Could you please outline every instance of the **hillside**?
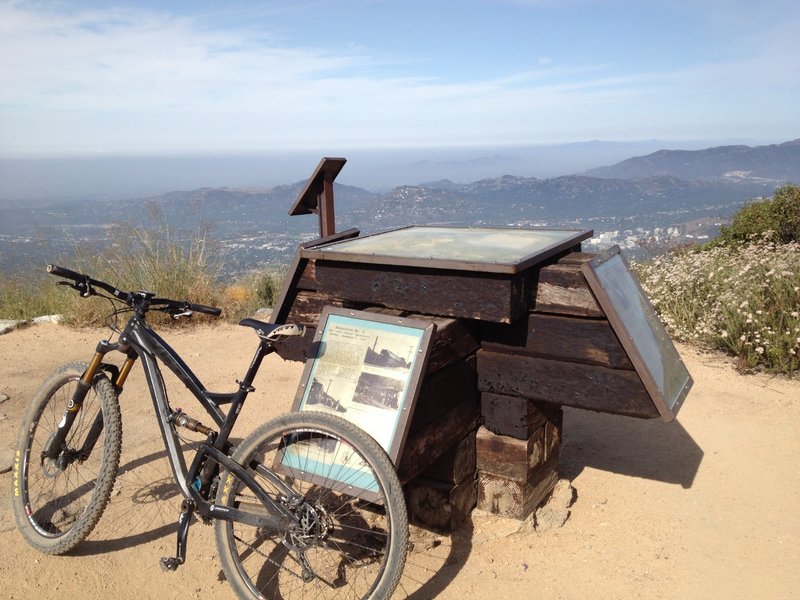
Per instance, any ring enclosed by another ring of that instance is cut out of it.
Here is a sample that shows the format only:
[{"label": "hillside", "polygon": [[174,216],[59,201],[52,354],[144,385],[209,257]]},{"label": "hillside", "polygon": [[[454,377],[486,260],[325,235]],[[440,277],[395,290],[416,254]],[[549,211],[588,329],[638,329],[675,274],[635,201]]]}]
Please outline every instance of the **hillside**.
[{"label": "hillside", "polygon": [[[336,184],[335,191],[337,229],[356,227],[367,233],[410,224],[445,224],[467,226],[543,226],[593,229],[601,246],[615,243],[634,249],[639,239],[669,235],[673,242],[715,236],[719,226],[750,198],[769,196],[784,179],[800,180],[800,139],[782,145],[756,147],[730,146],[689,152],[665,150],[583,174],[542,179],[509,175],[464,183],[442,180],[420,185],[403,185],[381,194],[357,187]],[[261,189],[203,188],[123,201],[79,201],[43,206],[0,204],[0,271],[13,273],[72,253],[76,245],[103,245],[116,242],[121,235],[118,224],[151,225],[162,220],[187,236],[201,228],[208,229],[224,248],[226,269],[233,274],[258,266],[288,263],[298,243],[315,237],[318,228],[316,216],[288,217],[288,211],[305,181]]]},{"label": "hillside", "polygon": [[800,182],[800,138],[780,144],[753,147],[741,145],[722,146],[693,151],[675,150],[660,150],[649,155],[630,158],[611,166],[601,167],[589,170],[585,174],[596,177],[632,179],[645,177],[670,176],[687,180],[723,180],[773,183]]}]

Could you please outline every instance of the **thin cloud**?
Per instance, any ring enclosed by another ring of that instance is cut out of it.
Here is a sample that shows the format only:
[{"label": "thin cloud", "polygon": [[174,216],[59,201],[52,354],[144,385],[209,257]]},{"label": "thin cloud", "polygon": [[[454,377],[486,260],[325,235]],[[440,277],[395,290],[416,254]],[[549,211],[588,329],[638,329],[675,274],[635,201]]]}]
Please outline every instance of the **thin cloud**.
[{"label": "thin cloud", "polygon": [[[144,151],[253,150],[321,145],[364,146],[555,141],[607,137],[609,131],[631,133],[636,126],[649,137],[669,134],[669,123],[657,118],[659,111],[675,114],[683,109],[687,123],[694,118],[687,106],[669,105],[669,98],[694,97],[701,103],[736,102],[729,95],[743,89],[741,74],[773,73],[771,81],[797,82],[798,53],[788,53],[791,28],[787,27],[756,55],[676,70],[624,74],[623,66],[604,63],[577,65],[559,63],[558,58],[535,59],[530,69],[502,77],[456,81],[414,75],[413,56],[406,65],[395,63],[390,71],[402,75],[386,76],[385,59],[359,47],[331,50],[322,46],[290,47],[275,33],[251,24],[212,29],[206,19],[131,8],[62,13],[18,3],[0,4],[0,53],[4,58],[0,73],[0,150],[1,154]],[[780,81],[778,71],[792,66],[793,70]],[[728,97],[708,85],[713,80]]]}]

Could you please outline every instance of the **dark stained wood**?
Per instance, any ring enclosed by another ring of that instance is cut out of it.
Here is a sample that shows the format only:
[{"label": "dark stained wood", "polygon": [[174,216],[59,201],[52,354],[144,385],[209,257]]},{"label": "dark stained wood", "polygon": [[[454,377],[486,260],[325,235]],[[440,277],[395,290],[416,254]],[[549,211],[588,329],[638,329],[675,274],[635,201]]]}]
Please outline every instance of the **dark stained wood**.
[{"label": "dark stained wood", "polygon": [[474,479],[476,468],[476,432],[474,431],[466,436],[427,468],[420,477],[450,483],[460,483],[468,479]]},{"label": "dark stained wood", "polygon": [[495,514],[521,520],[526,519],[550,494],[558,480],[558,461],[556,456],[543,465],[527,480],[520,480],[478,470],[478,495],[477,508]]},{"label": "dark stained wood", "polygon": [[400,309],[423,314],[501,322],[510,322],[526,312],[526,278],[523,274],[515,275],[504,275],[468,272],[365,265],[354,263],[347,264],[318,260],[305,265],[301,276],[298,281],[298,287],[336,295],[345,295],[351,301]]},{"label": "dark stained wood", "polygon": [[[424,378],[414,410],[409,428],[410,432],[418,431],[431,423],[435,424],[443,420],[453,409],[462,410],[468,413],[480,414],[480,401],[477,386],[477,379],[476,360],[475,356],[471,356],[464,360],[449,366],[431,375]],[[456,439],[463,437],[469,430],[465,430]],[[447,449],[443,447],[442,452]]]},{"label": "dark stained wood", "polygon": [[524,397],[528,399],[632,416],[654,418],[659,414],[637,374],[633,371],[612,369],[596,366],[552,360],[520,355],[512,355],[481,350],[477,353],[479,387],[481,391]]},{"label": "dark stained wood", "polygon": [[483,392],[481,396],[481,411],[484,426],[494,433],[524,440],[531,436],[535,430],[543,426],[547,422],[548,417],[561,409],[559,405],[534,402],[523,397]]},{"label": "dark stained wood", "polygon": [[473,354],[480,348],[477,323],[465,320],[441,317],[432,317],[409,313],[408,318],[427,320],[434,322],[436,329],[431,344],[426,373],[432,374]]},{"label": "dark stained wood", "polygon": [[460,483],[456,484],[418,477],[409,482],[404,488],[410,522],[428,528],[447,533],[454,531],[466,520],[477,501],[477,482],[473,473],[472,477]]},{"label": "dark stained wood", "polygon": [[619,340],[607,320],[539,314],[529,314],[512,324],[481,323],[482,347],[490,351],[539,356],[545,358],[598,365],[613,368],[633,370],[633,366]]},{"label": "dark stained wood", "polygon": [[514,479],[527,481],[545,462],[545,426],[538,428],[527,440],[521,440],[507,436],[498,435],[483,427],[478,428],[476,440],[476,453],[477,467],[480,472],[486,472]]},{"label": "dark stained wood", "polygon": [[331,236],[309,241],[299,245],[284,281],[281,292],[276,302],[270,318],[270,323],[288,323],[286,319],[293,304],[298,290],[298,285],[307,267],[308,260],[301,257],[301,250],[327,243],[357,237],[360,233],[358,229],[353,228]]},{"label": "dark stained wood", "polygon": [[480,422],[480,416],[477,402],[474,407],[459,405],[454,406],[440,419],[429,423],[425,426],[409,433],[397,466],[398,476],[402,482],[406,482],[424,471],[463,437],[465,433],[477,429]]},{"label": "dark stained wood", "polygon": [[316,292],[306,291],[299,291],[288,315],[289,322],[300,324],[310,327],[317,328],[322,311],[325,306],[330,306],[342,308],[362,309],[364,305],[347,300],[340,297]]},{"label": "dark stained wood", "polygon": [[604,313],[600,307],[591,291],[587,282],[580,269],[583,260],[573,257],[568,259],[563,258],[557,263],[545,266],[531,272],[532,281],[530,286],[531,296],[529,303],[533,311],[564,314],[591,317],[604,317]]}]

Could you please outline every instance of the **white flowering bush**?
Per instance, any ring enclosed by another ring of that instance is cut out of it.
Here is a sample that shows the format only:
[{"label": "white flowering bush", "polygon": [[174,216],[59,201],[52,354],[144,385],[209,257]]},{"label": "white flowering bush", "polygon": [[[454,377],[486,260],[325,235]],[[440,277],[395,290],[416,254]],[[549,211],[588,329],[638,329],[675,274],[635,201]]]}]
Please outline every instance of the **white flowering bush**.
[{"label": "white flowering bush", "polygon": [[733,245],[721,243],[704,249],[685,251],[658,258],[646,263],[633,263],[633,268],[668,330],[675,337],[704,347],[722,350],[737,355],[741,369],[761,368],[773,372],[796,374],[800,371],[800,242],[776,243],[774,234],[768,232],[751,238],[748,244]]}]

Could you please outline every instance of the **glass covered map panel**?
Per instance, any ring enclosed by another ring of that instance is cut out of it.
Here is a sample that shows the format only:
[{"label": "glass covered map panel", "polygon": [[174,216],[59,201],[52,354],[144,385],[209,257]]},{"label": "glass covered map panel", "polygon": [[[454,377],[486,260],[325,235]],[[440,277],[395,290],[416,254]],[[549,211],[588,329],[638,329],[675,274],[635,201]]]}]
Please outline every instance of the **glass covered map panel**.
[{"label": "glass covered map panel", "polygon": [[622,256],[617,246],[607,252],[584,264],[582,268],[591,288],[661,415],[666,421],[674,418],[692,385],[692,380],[686,368],[652,305]]},{"label": "glass covered map panel", "polygon": [[557,253],[575,246],[592,235],[592,230],[472,228],[414,226],[316,247],[302,252],[307,257],[342,261],[508,273],[516,273]]}]

